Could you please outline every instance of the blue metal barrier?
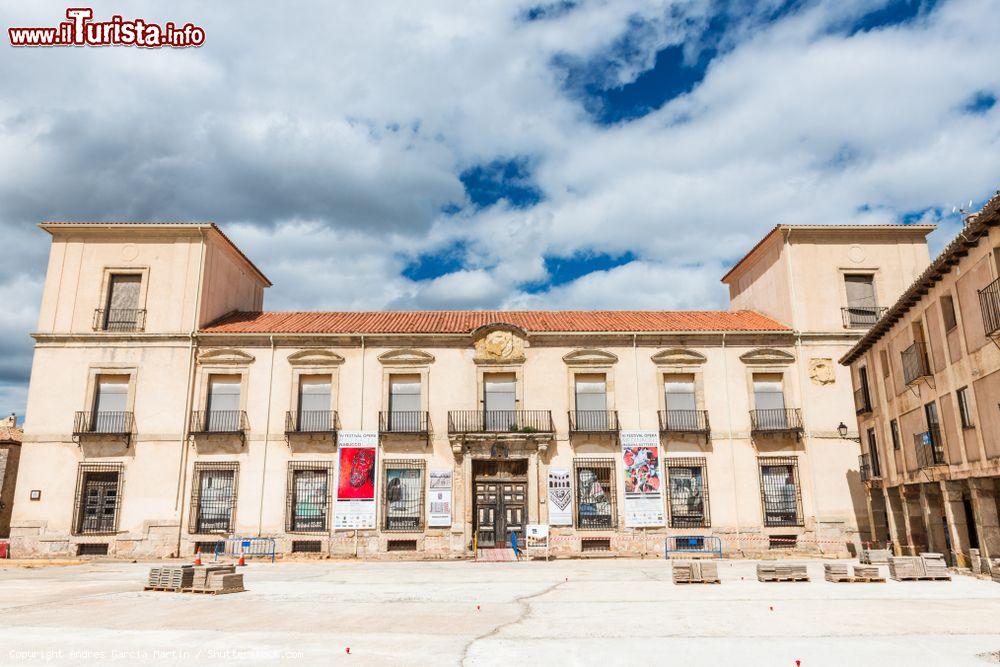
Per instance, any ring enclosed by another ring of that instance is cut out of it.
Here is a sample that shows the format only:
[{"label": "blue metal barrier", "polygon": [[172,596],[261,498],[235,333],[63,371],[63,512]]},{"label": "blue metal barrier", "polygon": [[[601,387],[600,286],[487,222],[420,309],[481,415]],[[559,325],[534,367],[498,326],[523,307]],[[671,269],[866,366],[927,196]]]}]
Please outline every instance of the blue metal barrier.
[{"label": "blue metal barrier", "polygon": [[231,537],[217,543],[214,556],[217,561],[220,555],[236,558],[242,556],[248,558],[259,557],[270,558],[271,562],[275,561],[276,544],[274,538],[248,537]]},{"label": "blue metal barrier", "polygon": [[721,538],[713,536],[669,536],[665,542],[665,558],[669,559],[672,553],[689,554],[699,553],[702,554],[711,554],[719,558],[722,558],[722,543]]}]

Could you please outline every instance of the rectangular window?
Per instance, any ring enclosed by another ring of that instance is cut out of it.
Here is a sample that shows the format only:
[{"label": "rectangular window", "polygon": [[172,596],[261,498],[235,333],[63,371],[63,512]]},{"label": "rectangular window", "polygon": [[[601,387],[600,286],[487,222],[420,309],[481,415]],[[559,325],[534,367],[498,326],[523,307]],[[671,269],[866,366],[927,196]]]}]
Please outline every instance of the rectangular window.
[{"label": "rectangular window", "polygon": [[193,534],[230,533],[233,529],[237,495],[238,463],[223,462],[195,463],[192,487],[191,517],[189,529]]},{"label": "rectangular window", "polygon": [[892,442],[893,450],[896,451],[900,450],[900,437],[899,428],[897,420],[894,419],[890,421],[890,427]]},{"label": "rectangular window", "polygon": [[666,458],[665,463],[667,468],[668,484],[668,504],[670,511],[670,520],[672,528],[687,528],[710,527],[707,473],[707,463],[705,458]]},{"label": "rectangular window", "polygon": [[328,532],[331,501],[332,480],[336,463],[330,461],[291,461],[288,466],[288,472],[286,506],[286,532]]},{"label": "rectangular window", "polygon": [[781,374],[753,374],[754,402],[758,427],[764,430],[779,430],[788,428],[788,417],[785,407]]},{"label": "rectangular window", "polygon": [[874,285],[874,277],[870,275],[844,275],[848,306],[848,326],[853,327],[864,327],[873,325],[877,319],[876,297]]},{"label": "rectangular window", "polygon": [[882,370],[882,374],[883,378],[888,378],[890,374],[890,369],[887,351],[883,349],[879,351],[880,361],[880,365]]},{"label": "rectangular window", "polygon": [[110,276],[109,288],[102,326],[103,330],[128,332],[140,330],[140,315],[139,302],[141,282],[141,276],[136,274],[114,274]]},{"label": "rectangular window", "polygon": [[75,515],[74,528],[76,534],[105,534],[117,532],[118,512],[121,505],[121,496],[124,468],[123,464],[80,464],[78,470],[75,503]]},{"label": "rectangular window", "polygon": [[385,460],[383,466],[383,496],[382,500],[383,516],[383,529],[389,531],[423,531],[425,498],[424,491],[424,460],[400,459],[398,460]]},{"label": "rectangular window", "polygon": [[664,386],[665,406],[667,411],[692,411],[696,410],[695,384],[693,375],[665,375],[664,380]]},{"label": "rectangular window", "polygon": [[614,459],[575,459],[574,464],[574,478],[576,482],[576,527],[580,529],[602,530],[614,528],[617,524],[616,515],[616,494],[614,485],[615,473]]},{"label": "rectangular window", "polygon": [[875,428],[869,428],[867,432],[867,437],[871,471],[872,476],[877,478],[881,476],[880,463],[877,446],[876,433]]},{"label": "rectangular window", "polygon": [[239,430],[242,423],[241,416],[241,377],[237,375],[210,375],[209,380],[209,388],[206,406],[206,430],[214,432],[234,432]]},{"label": "rectangular window", "polygon": [[512,374],[486,374],[484,378],[484,394],[485,428],[489,431],[501,431],[516,430],[516,376]]},{"label": "rectangular window", "polygon": [[389,380],[390,384],[389,407],[389,431],[404,432],[420,432],[422,403],[421,394],[421,375],[412,375],[391,375]]},{"label": "rectangular window", "polygon": [[963,428],[970,428],[974,427],[974,422],[972,418],[972,414],[971,407],[969,403],[968,387],[961,387],[956,393],[961,423]]},{"label": "rectangular window", "polygon": [[578,430],[589,431],[603,431],[608,429],[608,414],[606,386],[606,376],[602,374],[580,374],[575,376],[575,402],[576,408],[575,425]]},{"label": "rectangular window", "polygon": [[759,459],[762,501],[764,512],[764,525],[768,527],[793,526],[803,526],[800,488],[797,465],[797,459],[790,457],[764,457]]},{"label": "rectangular window", "polygon": [[957,320],[953,297],[949,295],[941,296],[941,309],[946,333],[957,327]]},{"label": "rectangular window", "polygon": [[92,421],[90,430],[96,433],[125,433],[127,403],[130,380],[130,375],[110,375],[100,374],[96,379]]},{"label": "rectangular window", "polygon": [[298,430],[305,432],[330,431],[335,428],[331,413],[331,377],[327,375],[309,375],[300,377],[299,383],[298,406]]}]

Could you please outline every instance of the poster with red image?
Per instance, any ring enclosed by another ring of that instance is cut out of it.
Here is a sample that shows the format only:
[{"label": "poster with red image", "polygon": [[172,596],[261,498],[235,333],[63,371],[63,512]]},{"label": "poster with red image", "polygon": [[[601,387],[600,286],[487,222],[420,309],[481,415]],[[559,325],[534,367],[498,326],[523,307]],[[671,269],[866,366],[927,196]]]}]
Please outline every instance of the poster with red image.
[{"label": "poster with red image", "polygon": [[626,527],[656,527],[665,525],[665,515],[663,503],[661,470],[659,458],[659,433],[655,431],[622,431],[620,435],[623,463],[625,510]]},{"label": "poster with red image", "polygon": [[362,500],[375,500],[375,471],[376,449],[372,447],[340,447],[339,456],[337,498],[343,500],[349,499]]},{"label": "poster with red image", "polygon": [[338,442],[337,491],[334,512],[334,529],[346,530],[371,529],[376,527],[376,500],[375,491],[378,483],[377,474],[378,433],[367,431],[338,431]]}]

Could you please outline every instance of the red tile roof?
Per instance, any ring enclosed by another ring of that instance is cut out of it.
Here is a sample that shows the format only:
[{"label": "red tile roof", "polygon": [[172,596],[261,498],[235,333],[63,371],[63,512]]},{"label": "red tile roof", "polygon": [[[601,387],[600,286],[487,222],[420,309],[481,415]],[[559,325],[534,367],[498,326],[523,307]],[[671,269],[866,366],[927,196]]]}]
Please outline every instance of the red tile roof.
[{"label": "red tile roof", "polygon": [[530,333],[555,332],[680,332],[735,331],[752,332],[791,331],[788,327],[755,311],[438,311],[397,311],[393,312],[236,312],[223,317],[203,329],[203,333],[284,333],[361,334],[465,334],[487,324],[504,323],[515,325]]},{"label": "red tile roof", "polygon": [[11,442],[21,444],[23,437],[23,429],[3,424],[0,427],[0,443],[9,443]]}]

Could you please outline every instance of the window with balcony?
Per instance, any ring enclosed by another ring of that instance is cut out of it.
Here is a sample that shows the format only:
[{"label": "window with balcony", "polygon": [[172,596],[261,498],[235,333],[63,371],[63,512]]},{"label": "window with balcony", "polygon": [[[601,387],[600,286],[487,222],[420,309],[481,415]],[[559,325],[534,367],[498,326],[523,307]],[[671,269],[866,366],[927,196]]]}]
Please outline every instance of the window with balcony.
[{"label": "window with balcony", "polygon": [[918,467],[923,468],[945,464],[944,445],[941,432],[936,402],[933,401],[924,405],[924,412],[928,431],[914,435],[914,443]]},{"label": "window with balcony", "polygon": [[225,535],[233,531],[237,496],[238,462],[201,462],[195,464],[192,486],[191,517],[189,524],[189,531],[194,534],[220,533]]},{"label": "window with balcony", "polygon": [[334,415],[331,409],[332,400],[331,389],[331,375],[304,375],[299,377],[298,402],[296,415],[295,432],[328,432],[336,430]]},{"label": "window with balcony", "polygon": [[890,421],[890,429],[892,441],[893,450],[896,451],[900,450],[900,434],[898,421],[894,419]]},{"label": "window with balcony", "polygon": [[958,405],[961,423],[963,428],[974,428],[974,421],[972,416],[972,412],[969,400],[969,391],[968,387],[961,387],[956,393],[956,398]]},{"label": "window with balcony", "polygon": [[884,312],[886,308],[878,308],[877,303],[874,276],[870,274],[848,274],[844,276],[848,307],[843,310],[844,326],[848,328],[867,328],[875,324]]},{"label": "window with balcony", "polygon": [[425,431],[427,427],[423,426],[421,375],[417,374],[401,374],[389,376],[389,407],[385,431],[399,433],[412,433]]},{"label": "window with balcony", "polygon": [[516,378],[514,374],[485,374],[484,379],[484,415],[485,427],[486,431],[506,431],[515,430],[517,421],[516,408]]},{"label": "window with balcony", "polygon": [[880,460],[877,447],[876,432],[874,428],[869,428],[867,432],[867,444],[869,455],[869,462],[871,474],[873,478],[881,478]]},{"label": "window with balcony", "polygon": [[615,469],[613,459],[575,459],[574,464],[574,475],[576,482],[576,525],[577,529],[605,530],[614,528],[616,524],[616,495],[614,487]]},{"label": "window with balcony", "polygon": [[240,375],[210,375],[208,382],[208,393],[205,412],[203,431],[207,432],[228,433],[242,431],[241,389],[242,379]]},{"label": "window with balcony", "polygon": [[327,461],[293,461],[288,463],[288,472],[286,506],[286,532],[327,532],[329,527],[329,519],[331,502],[332,478],[334,474],[335,463]]},{"label": "window with balcony", "polygon": [[77,418],[77,426],[74,430],[79,434],[87,433],[94,434],[130,434],[132,430],[132,413],[127,409],[129,389],[131,379],[129,375],[109,374],[99,374],[95,381],[92,409],[91,413],[80,413]]},{"label": "window with balcony", "polygon": [[693,528],[710,527],[707,474],[707,462],[705,458],[666,458],[665,463],[668,479],[668,504],[670,511],[671,528]]},{"label": "window with balcony", "polygon": [[792,457],[764,457],[759,459],[761,484],[761,493],[764,516],[764,525],[768,527],[797,526],[803,525],[801,493],[796,459]]},{"label": "window with balcony", "polygon": [[697,409],[695,377],[693,374],[669,374],[663,376],[664,405],[665,409],[660,415],[660,431],[667,433],[708,433],[707,411]]},{"label": "window with balcony", "polygon": [[138,274],[112,274],[109,279],[108,288],[104,308],[96,310],[94,323],[96,329],[112,332],[129,332],[140,331],[144,329],[145,310],[140,308],[140,300],[142,276]]},{"label": "window with balcony", "polygon": [[572,419],[573,430],[583,432],[598,432],[612,430],[613,420],[608,410],[607,389],[606,375],[602,374],[576,374],[575,379],[575,410]]},{"label": "window with balcony", "polygon": [[751,413],[752,430],[758,433],[799,431],[803,430],[799,410],[786,408],[783,386],[783,378],[781,374],[767,373],[754,373],[753,378],[754,402],[754,409]]}]

